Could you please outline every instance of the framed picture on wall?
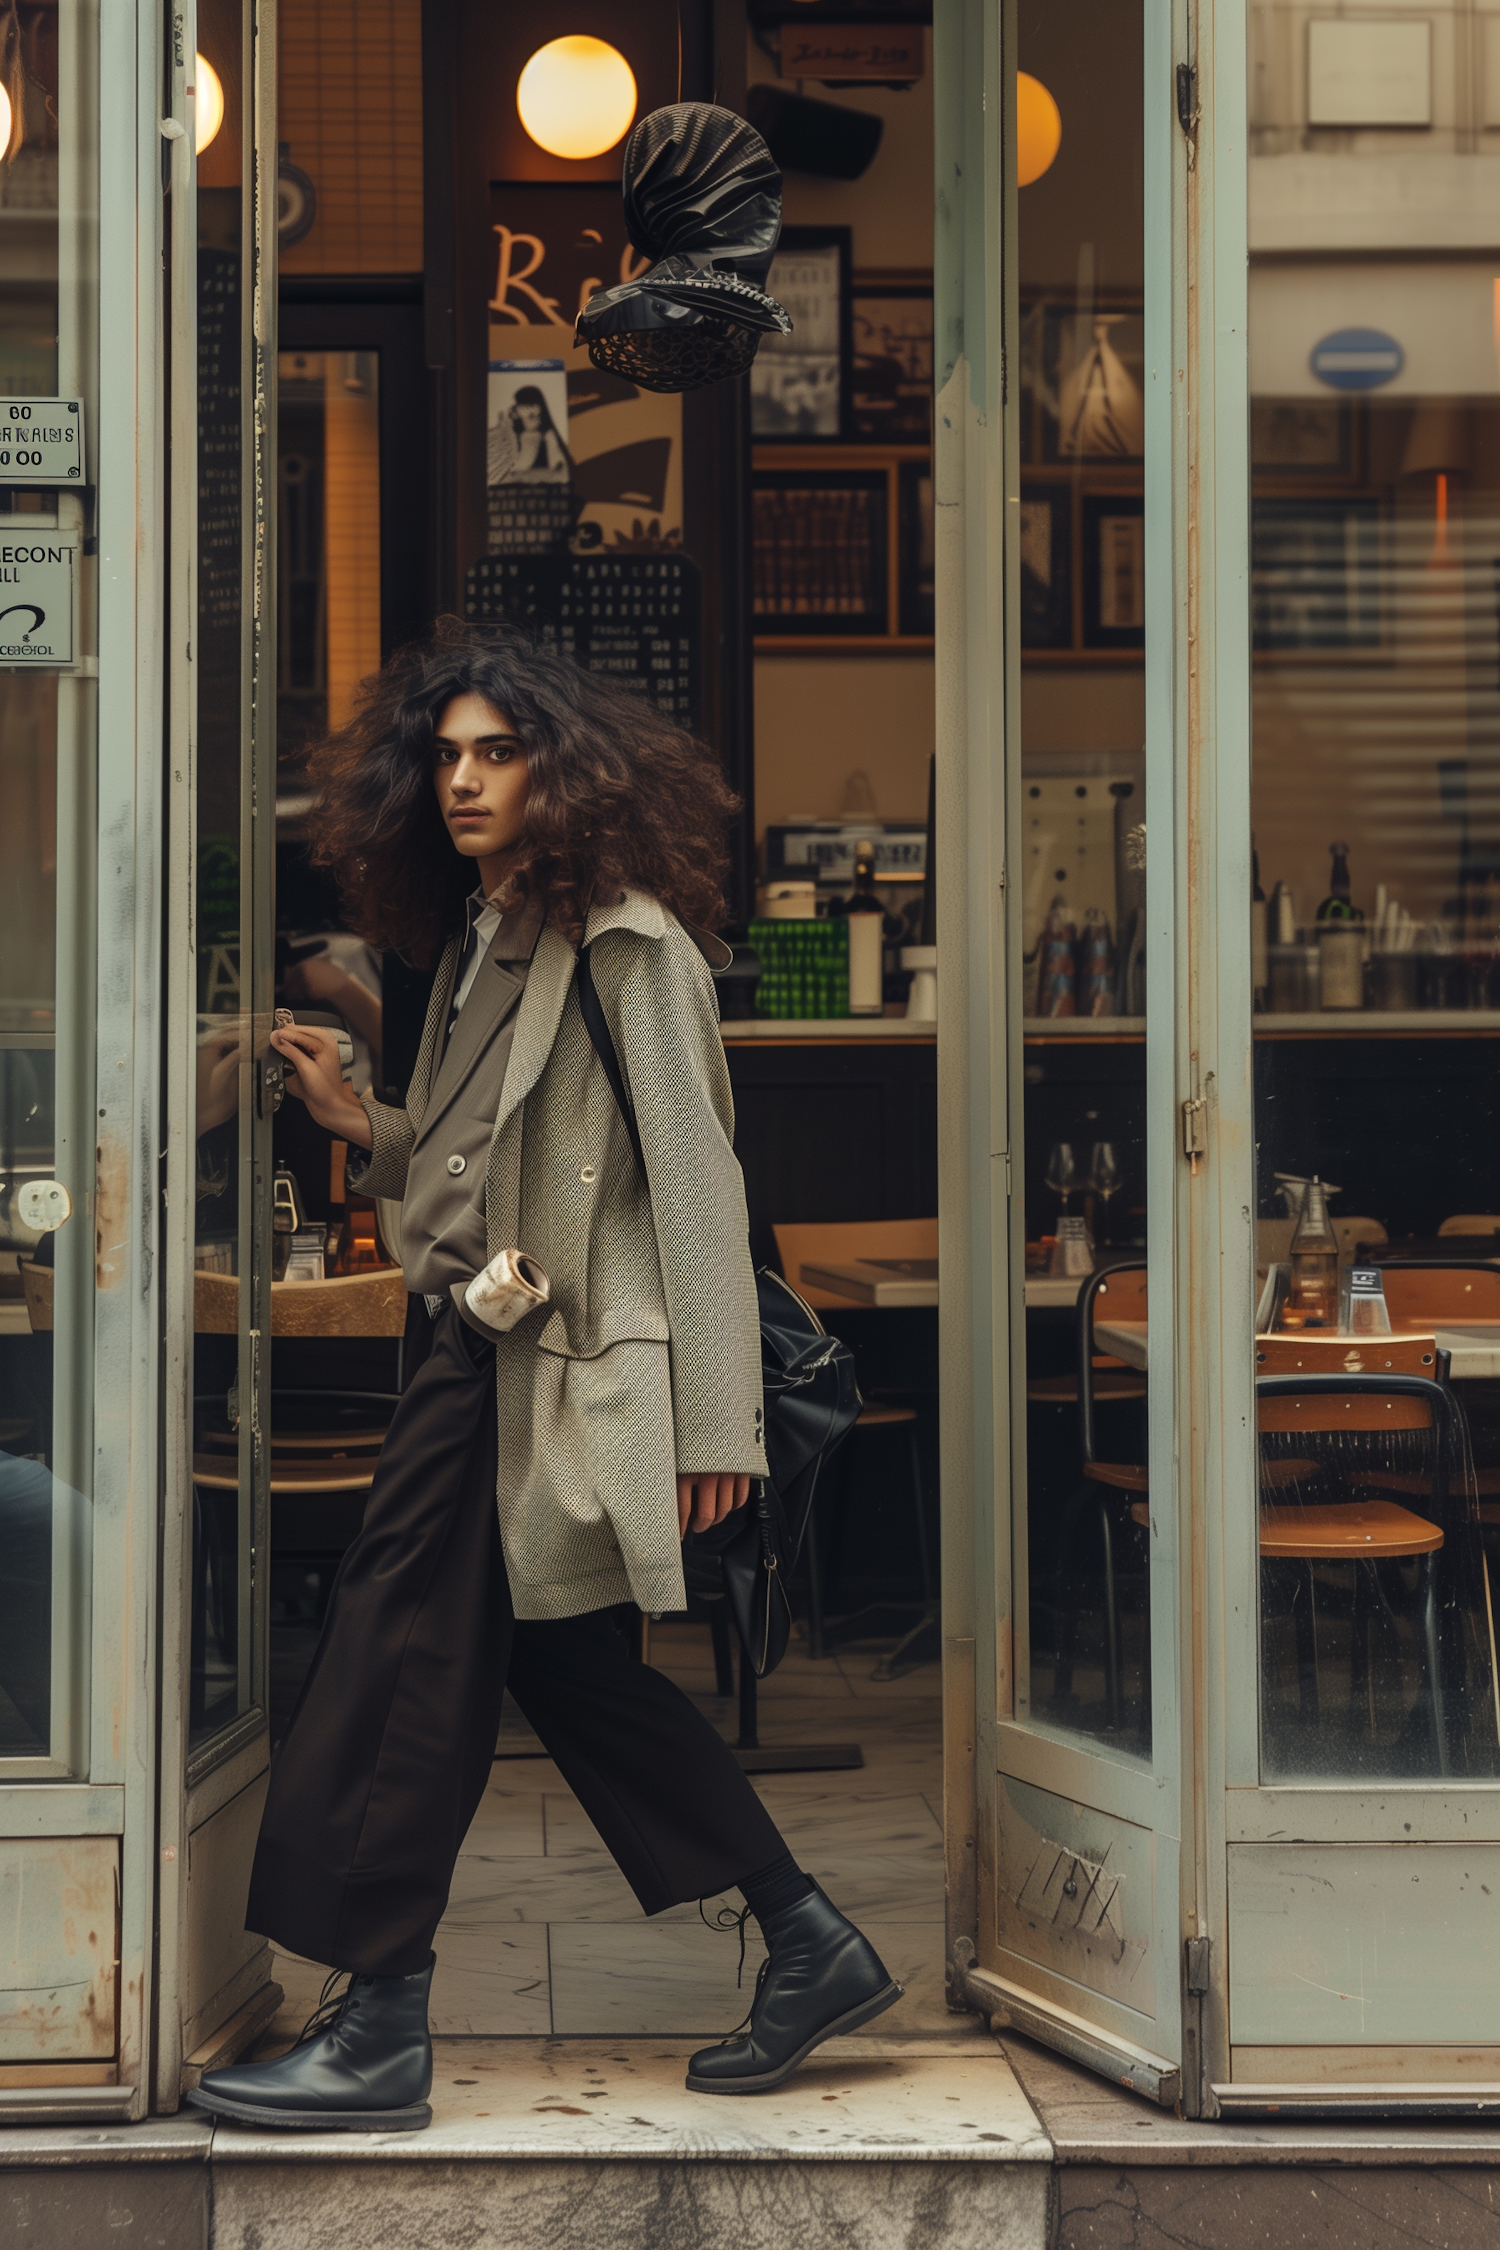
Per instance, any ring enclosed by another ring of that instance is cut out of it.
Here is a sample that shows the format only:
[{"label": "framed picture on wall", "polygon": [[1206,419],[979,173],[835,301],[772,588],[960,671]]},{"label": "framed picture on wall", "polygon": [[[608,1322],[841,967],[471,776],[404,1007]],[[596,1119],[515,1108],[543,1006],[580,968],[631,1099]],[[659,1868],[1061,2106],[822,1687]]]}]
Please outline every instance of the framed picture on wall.
[{"label": "framed picture on wall", "polygon": [[848,438],[851,427],[851,230],[847,227],[784,227],[767,285],[769,293],[790,314],[794,328],[788,336],[775,333],[763,337],[750,371],[752,436],[758,440],[828,442]]},{"label": "framed picture on wall", "polygon": [[888,617],[888,487],[884,470],[755,471],[752,480],[751,586],[755,635],[886,636],[892,628]]},{"label": "framed picture on wall", "polygon": [[852,291],[851,438],[862,443],[931,444],[933,367],[933,299],[930,279],[899,281],[856,274]]},{"label": "framed picture on wall", "polygon": [[1037,307],[1023,341],[1023,406],[1026,392],[1025,374],[1029,363],[1034,406],[1040,409],[1040,458],[1064,463],[1126,463],[1142,459],[1144,450],[1144,322],[1138,295],[1111,301],[1092,300],[1083,306],[1053,300]]},{"label": "framed picture on wall", "polygon": [[1145,624],[1144,503],[1140,494],[1084,494],[1082,506],[1083,574],[1083,643],[1086,648],[1143,649]]},{"label": "framed picture on wall", "polygon": [[1020,559],[1021,567],[1020,630],[1023,649],[1065,649],[1072,646],[1073,573],[1070,492],[1066,485],[1022,484],[1020,507]]}]

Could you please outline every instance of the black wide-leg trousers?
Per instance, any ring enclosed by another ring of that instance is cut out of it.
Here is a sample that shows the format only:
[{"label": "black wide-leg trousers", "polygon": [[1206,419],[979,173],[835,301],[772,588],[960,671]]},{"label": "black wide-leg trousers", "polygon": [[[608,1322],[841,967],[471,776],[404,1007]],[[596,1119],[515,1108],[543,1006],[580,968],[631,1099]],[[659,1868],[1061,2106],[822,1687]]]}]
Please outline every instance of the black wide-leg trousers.
[{"label": "black wide-leg trousers", "polygon": [[362,1531],[341,1562],[320,1641],[287,1735],[274,1759],[247,1904],[246,1926],[303,1956],[362,1974],[410,1974],[426,1966],[461,1846],[488,1782],[506,1686],[581,1802],[648,1914],[726,1888],[777,1859],[786,1846],[723,1739],[682,1692],[660,1672],[633,1659],[608,1611],[542,1623],[514,1619],[495,1504],[497,1449],[494,1349],[446,1306],[432,1326],[430,1351],[404,1391],[378,1459]]}]

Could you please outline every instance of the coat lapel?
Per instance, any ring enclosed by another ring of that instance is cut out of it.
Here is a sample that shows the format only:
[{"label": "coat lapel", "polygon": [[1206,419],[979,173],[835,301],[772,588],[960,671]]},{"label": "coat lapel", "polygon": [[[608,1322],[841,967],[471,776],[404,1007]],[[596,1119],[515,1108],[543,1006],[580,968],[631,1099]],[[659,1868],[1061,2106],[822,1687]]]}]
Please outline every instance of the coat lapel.
[{"label": "coat lapel", "polygon": [[518,1011],[512,1047],[496,1122],[496,1137],[536,1083],[551,1053],[577,962],[573,946],[549,924],[541,930]]},{"label": "coat lapel", "polygon": [[463,1090],[496,1031],[513,1007],[524,983],[511,966],[486,954],[440,1057],[416,1140],[425,1138]]},{"label": "coat lapel", "polygon": [[438,965],[418,1053],[406,1099],[407,1114],[415,1134],[421,1132],[435,1072],[439,1065],[442,1032],[450,1012],[455,973],[462,948],[462,938],[456,933],[447,943]]}]

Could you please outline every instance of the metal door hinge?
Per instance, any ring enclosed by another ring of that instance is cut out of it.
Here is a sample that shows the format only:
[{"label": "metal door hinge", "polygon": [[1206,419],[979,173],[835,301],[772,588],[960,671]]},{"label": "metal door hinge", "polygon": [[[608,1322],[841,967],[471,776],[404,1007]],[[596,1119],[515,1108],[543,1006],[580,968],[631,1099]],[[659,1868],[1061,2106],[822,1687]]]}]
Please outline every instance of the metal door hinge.
[{"label": "metal door hinge", "polygon": [[1199,122],[1198,77],[1196,66],[1188,62],[1176,65],[1175,80],[1177,117],[1182,132],[1189,141],[1195,141]]},{"label": "metal door hinge", "polygon": [[1204,1996],[1210,1991],[1210,1958],[1211,1940],[1207,1937],[1189,1937],[1185,1942],[1186,1967],[1185,1972],[1186,1991],[1189,1996]]},{"label": "metal door hinge", "polygon": [[1190,1163],[1196,1165],[1207,1153],[1205,1132],[1207,1105],[1206,1097],[1186,1099],[1181,1103],[1184,1153]]}]

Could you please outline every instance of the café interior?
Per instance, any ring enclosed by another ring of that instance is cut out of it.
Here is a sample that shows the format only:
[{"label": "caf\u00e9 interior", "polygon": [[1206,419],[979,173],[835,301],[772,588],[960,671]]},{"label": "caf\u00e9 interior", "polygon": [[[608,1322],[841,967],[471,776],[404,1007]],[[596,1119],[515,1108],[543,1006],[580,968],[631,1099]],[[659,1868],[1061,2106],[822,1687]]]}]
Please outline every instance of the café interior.
[{"label": "caf\u00e9 interior", "polygon": [[[278,392],[275,1005],[347,1032],[354,1087],[399,1103],[416,1050],[429,980],[364,944],[305,845],[308,746],[350,717],[363,679],[436,613],[531,619],[589,662],[624,672],[699,734],[742,798],[720,998],[755,1255],[783,1273],[852,1346],[866,1406],[800,1533],[790,1654],[758,1683],[715,1606],[620,1620],[723,1728],[781,1823],[792,1850],[864,1924],[909,1994],[894,2029],[935,2035],[944,2013],[938,1342],[932,36],[919,5],[860,9],[884,37],[864,52],[837,9],[749,0],[318,0],[281,12]],[[1500,1034],[1500,711],[1493,568],[1500,526],[1500,411],[1485,279],[1474,346],[1473,276],[1409,245],[1403,265],[1358,262],[1320,239],[1290,194],[1251,205],[1251,613],[1254,893],[1246,895],[1258,1180],[1253,1334],[1259,1430],[1260,1734],[1267,1776],[1373,1780],[1500,1776],[1494,1599],[1500,1540],[1500,1161],[1491,1091]],[[1015,1370],[1018,1711],[1044,1732],[1151,1757],[1147,1259],[1145,289],[1140,9],[1020,0],[1015,865],[1020,865],[1012,1063],[1021,1088],[1014,1194],[1025,1199],[1024,1362]],[[510,1709],[441,1938],[434,2022],[441,2031],[713,2033],[737,2014],[734,1942],[689,1908],[647,1925],[519,1712]],[[399,1213],[349,1186],[346,1152],[289,1099],[276,1114],[270,1383],[270,1714],[285,1730],[403,1378]],[[247,1697],[248,1538],[239,1475],[237,1278],[248,1237],[239,1104],[238,720],[204,705],[199,743],[192,1742],[218,1734]],[[784,170],[784,232],[768,286],[795,321],[742,382],[657,395],[594,368],[572,318],[591,290],[633,271],[618,191],[629,124],[650,108],[710,96],[749,115]],[[7,1205],[7,1445],[42,1427],[49,1376],[47,1237]],[[584,34],[626,59],[629,92],[587,144],[556,123],[543,86],[549,42]],[[225,257],[238,174],[199,149],[199,256]],[[203,51],[233,125],[237,0],[201,0]],[[0,1661],[0,1729],[26,1739],[24,1630]],[[323,1966],[278,1958],[287,2036],[315,2000]],[[1289,149],[1273,69],[1252,155]],[[20,826],[0,832],[4,881],[36,881]]]}]

